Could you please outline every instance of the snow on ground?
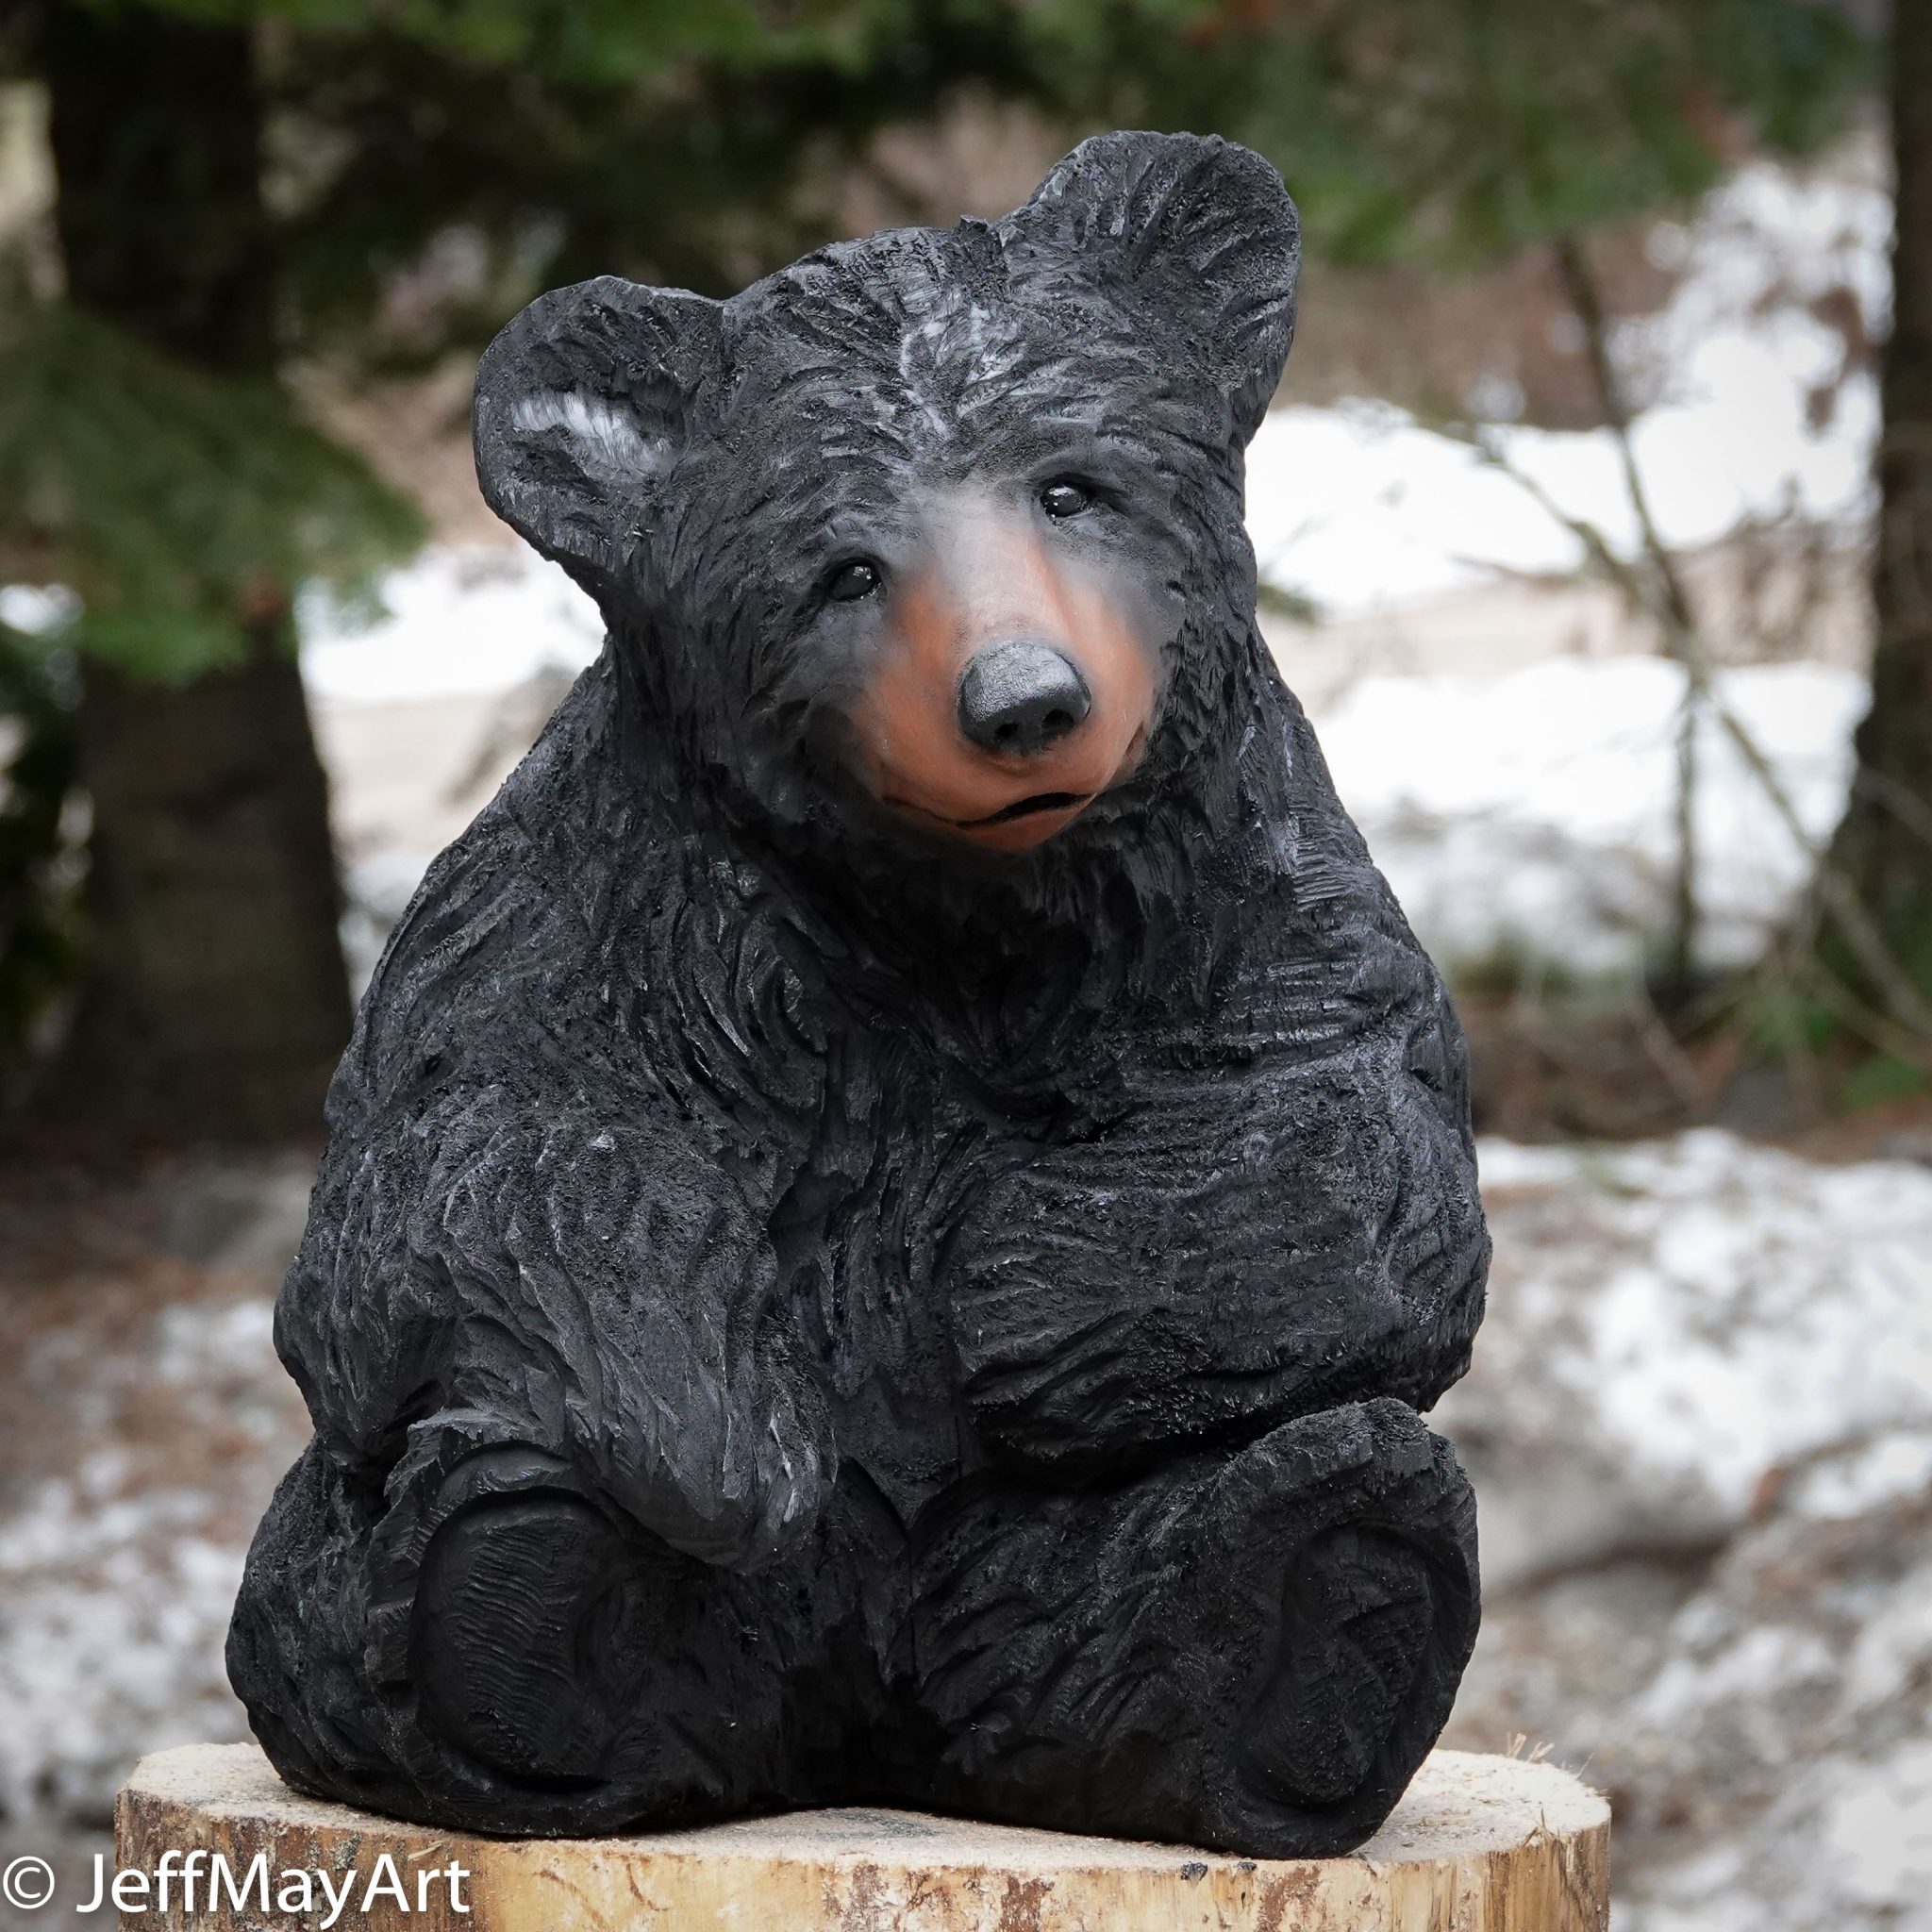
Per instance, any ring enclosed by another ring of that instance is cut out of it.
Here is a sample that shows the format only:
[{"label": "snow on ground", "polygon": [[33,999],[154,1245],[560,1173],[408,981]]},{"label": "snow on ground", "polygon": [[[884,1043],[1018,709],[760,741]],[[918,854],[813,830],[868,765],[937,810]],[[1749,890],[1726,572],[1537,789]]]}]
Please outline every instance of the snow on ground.
[{"label": "snow on ground", "polygon": [[[1497,958],[1559,966],[1577,975],[1629,975],[1661,944],[1673,919],[1676,862],[1677,734],[1685,675],[1662,658],[1628,657],[1591,661],[1561,658],[1502,674],[1366,678],[1345,692],[1317,728],[1339,791],[1423,941],[1450,968]],[[1748,965],[1788,915],[1811,876],[1812,861],[1716,716],[1704,708],[1696,734],[1693,832],[1702,960],[1721,969]],[[1865,680],[1850,671],[1797,662],[1717,673],[1720,697],[1769,760],[1811,847],[1827,838],[1841,813],[1851,778],[1851,734],[1869,699]]]},{"label": "snow on ground", "polygon": [[[1932,1427],[1932,1169],[1902,1159],[1827,1167],[1715,1130],[1693,1130],[1669,1141],[1624,1146],[1524,1146],[1491,1140],[1481,1147],[1483,1190],[1496,1241],[1490,1307],[1472,1373],[1441,1405],[1441,1422],[1465,1448],[1485,1507],[1485,1573],[1496,1583],[1638,1547],[1706,1548],[1737,1531],[1768,1490],[1810,1457],[1872,1432]],[[1869,1466],[1853,1463],[1835,1479],[1852,1488],[1807,1491],[1814,1507],[1856,1513],[1913,1476],[1905,1437]]]},{"label": "snow on ground", "polygon": [[306,1207],[311,1162],[296,1157],[273,1162],[204,1160],[163,1165],[133,1189],[48,1174],[0,1200],[8,1237],[0,1269],[0,1826],[16,1838],[35,1821],[99,1825],[134,1754],[171,1742],[246,1735],[222,1667],[222,1644],[247,1541],[273,1487],[305,1436],[301,1401],[273,1356],[271,1295],[292,1249]]},{"label": "snow on ground", "polygon": [[1897,1160],[1824,1166],[1715,1130],[1624,1147],[1483,1145],[1484,1194],[1496,1244],[1490,1307],[1471,1373],[1437,1410],[1476,1484],[1485,1579],[1486,1624],[1447,1741],[1491,1750],[1525,1736],[1613,1793],[1618,1932],[1932,1932],[1932,1168]]},{"label": "snow on ground", "polygon": [[0,1691],[0,1817],[42,1810],[84,1817],[104,1815],[131,1749],[239,1736],[238,1711],[216,1665],[229,1607],[241,1582],[242,1551],[204,1533],[209,1499],[194,1489],[146,1489],[135,1499],[110,1500],[126,1478],[125,1459],[110,1450],[88,1458],[70,1477],[48,1478],[0,1530],[0,1591],[8,1625]]},{"label": "snow on ground", "polygon": [[1922,1480],[1874,1487],[1855,1509],[1818,1510],[1817,1496],[1870,1481],[1854,1468],[1917,1463],[1927,1444],[1924,1422],[1912,1430],[1871,1433],[1808,1458],[1709,1559],[1672,1561],[1665,1553],[1634,1553],[1487,1596],[1485,1628],[1452,1724],[1449,1742],[1490,1749],[1526,1736],[1611,1792],[1615,1815],[1615,1932],[1932,1932],[1932,1505]]},{"label": "snow on ground", "polygon": [[593,602],[559,569],[519,543],[497,546],[433,546],[381,582],[381,600],[387,613],[371,625],[351,621],[322,592],[309,593],[301,606],[304,674],[311,690],[327,698],[361,703],[466,692],[508,691],[558,663],[577,669],[592,661],[602,644],[603,625]]}]

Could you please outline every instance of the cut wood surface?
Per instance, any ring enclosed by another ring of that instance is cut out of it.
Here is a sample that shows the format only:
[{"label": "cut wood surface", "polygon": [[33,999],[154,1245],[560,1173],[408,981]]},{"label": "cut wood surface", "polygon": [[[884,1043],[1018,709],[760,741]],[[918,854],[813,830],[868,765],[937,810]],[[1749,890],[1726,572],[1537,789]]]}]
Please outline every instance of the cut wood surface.
[{"label": "cut wood surface", "polygon": [[[325,1924],[360,1932],[1600,1932],[1607,1924],[1609,1810],[1603,1797],[1547,1763],[1441,1751],[1432,1756],[1381,1832],[1349,1858],[1279,1862],[870,1809],[803,1812],[692,1831],[604,1840],[497,1840],[429,1829],[295,1795],[253,1745],[193,1745],[144,1758],[120,1795],[116,1821],[124,1925],[224,1932]],[[195,1850],[193,1896],[184,1897],[181,1867]],[[166,1899],[160,1896],[163,1854],[173,1851]]]}]

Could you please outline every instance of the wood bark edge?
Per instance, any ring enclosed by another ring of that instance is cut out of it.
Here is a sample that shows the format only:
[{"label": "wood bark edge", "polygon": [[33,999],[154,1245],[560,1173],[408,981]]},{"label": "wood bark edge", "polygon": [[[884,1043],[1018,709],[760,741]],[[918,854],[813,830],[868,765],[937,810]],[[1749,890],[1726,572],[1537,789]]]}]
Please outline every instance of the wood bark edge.
[{"label": "wood bark edge", "polygon": [[[1260,1862],[1173,1847],[1070,1837],[888,1811],[821,1811],[652,1837],[576,1840],[498,1840],[440,1832],[298,1796],[281,1784],[254,1745],[195,1745],[144,1758],[117,1803],[117,1868],[149,1874],[150,1890],[124,1924],[231,1932],[262,1926],[321,1927],[328,1912],[320,1887],[309,1911],[276,1909],[281,1873],[321,1870],[341,1897],[343,1874],[356,1874],[334,1925],[365,1932],[591,1932],[643,1925],[657,1932],[1601,1932],[1607,1925],[1609,1808],[1601,1796],[1557,1767],[1521,1759],[1437,1751],[1381,1832],[1351,1858]],[[181,1862],[189,1851],[203,1850],[192,1906],[182,1896]],[[161,1857],[177,1852],[166,1908],[156,1894]],[[232,1875],[209,1906],[210,1863],[218,1854]],[[259,1854],[269,1881],[267,1912],[250,1869]],[[444,1874],[453,1861],[462,1869],[457,1910]]]}]

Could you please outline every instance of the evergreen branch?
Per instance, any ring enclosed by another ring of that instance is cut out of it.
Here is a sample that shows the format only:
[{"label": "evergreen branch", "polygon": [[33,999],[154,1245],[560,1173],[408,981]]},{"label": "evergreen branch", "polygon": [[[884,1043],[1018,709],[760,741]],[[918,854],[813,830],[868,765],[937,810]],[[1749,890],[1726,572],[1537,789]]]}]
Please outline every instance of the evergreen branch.
[{"label": "evergreen branch", "polygon": [[243,630],[286,608],[295,586],[319,579],[352,596],[367,591],[376,571],[410,554],[423,535],[419,513],[354,455],[303,422],[274,383],[220,376],[170,359],[91,314],[57,305],[28,305],[0,334],[10,379],[0,392],[0,551],[14,576],[70,587],[86,607],[76,640],[134,670],[167,676],[189,675],[239,654]]}]

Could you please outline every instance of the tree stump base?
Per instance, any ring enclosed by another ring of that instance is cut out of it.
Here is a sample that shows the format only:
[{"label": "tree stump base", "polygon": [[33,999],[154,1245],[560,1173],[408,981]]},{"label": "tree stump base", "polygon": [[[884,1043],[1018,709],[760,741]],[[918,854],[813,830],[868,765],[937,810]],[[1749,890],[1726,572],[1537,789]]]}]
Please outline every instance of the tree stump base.
[{"label": "tree stump base", "polygon": [[[803,1812],[692,1831],[604,1840],[501,1840],[428,1829],[300,1796],[284,1786],[254,1745],[200,1745],[164,1751],[142,1761],[117,1801],[117,1854],[125,1925],[225,1932],[331,1924],[351,1932],[1602,1932],[1608,1923],[1608,1805],[1560,1769],[1512,1758],[1437,1751],[1380,1832],[1351,1857],[1285,1863],[868,1808]],[[199,1850],[192,1898],[183,1891],[186,1855]]]}]

